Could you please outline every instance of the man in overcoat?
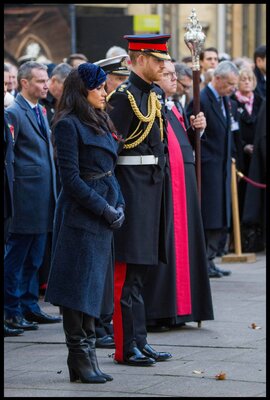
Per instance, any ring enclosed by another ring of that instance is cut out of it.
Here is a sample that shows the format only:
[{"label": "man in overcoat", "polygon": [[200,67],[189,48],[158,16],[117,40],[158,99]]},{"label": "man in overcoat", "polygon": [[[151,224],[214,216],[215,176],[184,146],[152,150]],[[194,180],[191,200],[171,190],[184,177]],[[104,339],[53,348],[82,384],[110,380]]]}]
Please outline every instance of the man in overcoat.
[{"label": "man in overcoat", "polygon": [[[14,162],[14,153],[13,149],[14,145],[13,132],[13,126],[9,123],[7,114],[4,109],[4,135],[3,139],[4,147],[4,209],[4,244],[6,243],[8,235],[9,226],[14,212],[13,205],[13,190],[14,168],[13,166]],[[4,321],[4,336],[16,336],[22,334],[24,331],[21,329],[15,329],[9,328]],[[8,84],[9,80],[9,68],[4,63],[4,98],[7,91]]]},{"label": "man in overcoat", "polygon": [[25,330],[34,330],[38,328],[38,323],[61,322],[61,317],[48,315],[41,310],[38,304],[39,293],[38,272],[43,258],[47,234],[52,228],[56,194],[55,185],[55,170],[52,146],[50,138],[50,131],[47,119],[43,116],[41,107],[38,103],[39,98],[46,96],[48,90],[47,81],[48,83],[47,67],[42,64],[34,62],[26,62],[19,69],[18,73],[19,93],[11,106],[7,108],[8,117],[14,129],[14,183],[13,187],[14,213],[9,230],[9,235],[6,245],[4,263],[4,301],[5,319],[8,326],[12,328],[21,328]]},{"label": "man in overcoat", "polygon": [[129,365],[146,366],[151,365],[158,361],[166,360],[172,357],[170,353],[158,352],[147,343],[147,335],[145,323],[145,313],[143,300],[141,292],[148,269],[156,266],[160,260],[166,261],[165,243],[164,194],[164,172],[166,165],[166,151],[164,121],[158,96],[153,81],[158,80],[164,68],[164,60],[170,59],[167,49],[167,42],[171,35],[132,35],[124,37],[129,41],[129,54],[132,66],[128,81],[118,87],[109,99],[109,114],[124,142],[120,148],[119,157],[116,170],[116,174],[126,202],[125,221],[121,229],[115,233],[115,259],[114,310],[113,322],[114,328],[114,337],[116,348],[114,361]]},{"label": "man in overcoat", "polygon": [[[208,263],[208,269],[209,277],[221,277],[225,275],[229,275],[231,271],[221,269],[216,266],[214,262],[221,237],[229,228],[231,223],[231,157],[235,156],[235,141],[234,134],[239,133],[239,126],[236,120],[236,103],[228,98],[237,87],[239,73],[237,68],[231,61],[223,61],[216,67],[212,81],[200,92],[200,109],[204,114],[207,122],[207,126],[204,133],[204,138],[201,142],[201,209],[206,240]],[[192,113],[193,101],[188,104],[187,113],[189,117]]]}]

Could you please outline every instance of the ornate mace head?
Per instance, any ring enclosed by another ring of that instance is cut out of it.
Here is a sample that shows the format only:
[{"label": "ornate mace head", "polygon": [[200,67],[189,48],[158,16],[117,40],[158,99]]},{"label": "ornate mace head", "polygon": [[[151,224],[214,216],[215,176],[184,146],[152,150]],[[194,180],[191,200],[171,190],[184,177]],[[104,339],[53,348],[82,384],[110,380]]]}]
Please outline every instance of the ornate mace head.
[{"label": "ornate mace head", "polygon": [[195,71],[200,70],[199,57],[202,50],[205,39],[205,35],[202,31],[202,27],[197,19],[196,13],[194,8],[193,7],[190,18],[189,16],[188,19],[192,22],[188,24],[186,29],[187,31],[184,36],[184,40],[188,48],[190,49],[192,58],[192,69]]}]

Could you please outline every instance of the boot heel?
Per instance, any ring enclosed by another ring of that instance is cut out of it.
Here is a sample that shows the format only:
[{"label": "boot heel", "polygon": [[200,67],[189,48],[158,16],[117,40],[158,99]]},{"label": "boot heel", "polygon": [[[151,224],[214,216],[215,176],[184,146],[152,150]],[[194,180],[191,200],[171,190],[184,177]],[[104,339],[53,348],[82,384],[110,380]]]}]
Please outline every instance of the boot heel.
[{"label": "boot heel", "polygon": [[70,382],[74,382],[78,380],[79,378],[78,374],[76,374],[76,372],[72,368],[68,366],[70,379]]}]

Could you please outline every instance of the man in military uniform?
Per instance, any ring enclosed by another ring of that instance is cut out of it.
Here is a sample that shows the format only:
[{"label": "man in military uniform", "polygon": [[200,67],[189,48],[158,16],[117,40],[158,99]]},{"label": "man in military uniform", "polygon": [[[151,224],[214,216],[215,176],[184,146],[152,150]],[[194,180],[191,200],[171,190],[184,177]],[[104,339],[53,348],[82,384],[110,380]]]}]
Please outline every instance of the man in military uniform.
[{"label": "man in military uniform", "polygon": [[123,55],[119,56],[116,56],[98,61],[93,63],[100,66],[107,74],[107,78],[105,88],[108,96],[121,84],[127,79],[130,73],[127,65],[127,61],[128,55]]},{"label": "man in military uniform", "polygon": [[171,35],[129,35],[124,37],[129,41],[129,54],[131,62],[131,70],[129,79],[112,93],[109,102],[110,107],[109,114],[116,127],[118,135],[122,136],[119,148],[119,157],[116,172],[126,203],[125,221],[119,232],[115,232],[115,257],[114,312],[113,321],[116,350],[114,358],[116,362],[129,365],[146,366],[152,365],[157,361],[165,361],[173,356],[169,353],[155,351],[147,342],[147,336],[144,305],[141,291],[149,268],[154,268],[160,260],[166,262],[165,240],[164,199],[164,191],[166,160],[166,145],[164,139],[164,120],[161,110],[161,104],[158,98],[162,92],[153,82],[159,80],[164,68],[164,60],[170,60],[167,48],[167,42]]}]

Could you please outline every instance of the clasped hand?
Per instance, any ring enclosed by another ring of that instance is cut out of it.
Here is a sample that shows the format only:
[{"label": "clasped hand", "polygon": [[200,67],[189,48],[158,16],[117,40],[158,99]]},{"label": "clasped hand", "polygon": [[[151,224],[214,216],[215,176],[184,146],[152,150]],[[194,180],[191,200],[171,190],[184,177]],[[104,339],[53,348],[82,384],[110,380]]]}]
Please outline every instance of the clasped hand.
[{"label": "clasped hand", "polygon": [[116,230],[114,229],[119,229],[122,225],[124,221],[125,217],[124,213],[124,209],[122,205],[120,205],[116,208],[112,206],[108,205],[107,205],[104,210],[103,215],[106,220],[109,224],[111,229]]}]

